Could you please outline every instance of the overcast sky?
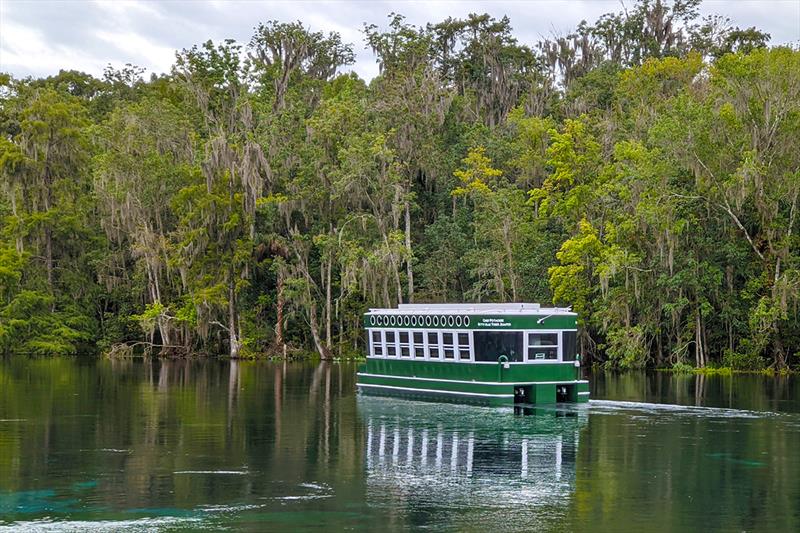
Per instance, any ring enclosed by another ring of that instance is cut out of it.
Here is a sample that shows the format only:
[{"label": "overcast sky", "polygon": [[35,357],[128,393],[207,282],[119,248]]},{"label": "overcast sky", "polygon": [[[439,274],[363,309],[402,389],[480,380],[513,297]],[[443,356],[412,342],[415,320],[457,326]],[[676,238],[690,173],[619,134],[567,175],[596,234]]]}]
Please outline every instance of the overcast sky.
[{"label": "overcast sky", "polygon": [[[364,0],[335,1],[175,0],[162,2],[141,0],[94,1],[0,0],[0,71],[19,77],[52,75],[63,69],[75,69],[99,76],[108,63],[118,68],[130,62],[156,73],[169,71],[176,51],[210,39],[218,41],[229,37],[246,44],[258,22],[275,19],[281,21],[299,20],[312,30],[338,31],[345,42],[355,44],[357,62],[353,69],[364,78],[371,79],[377,72],[374,56],[364,48],[362,30],[364,22],[386,27],[387,14],[393,11],[404,14],[411,23],[439,22],[449,16],[463,17],[472,12],[487,12],[496,17],[509,15],[516,36],[523,43],[533,44],[545,36],[568,32],[584,19],[592,23],[601,14],[622,9],[620,0],[415,1],[383,2]],[[729,17],[734,25],[744,27],[754,26],[771,34],[773,44],[800,43],[800,0],[706,0],[701,8],[704,14],[720,14]]]}]

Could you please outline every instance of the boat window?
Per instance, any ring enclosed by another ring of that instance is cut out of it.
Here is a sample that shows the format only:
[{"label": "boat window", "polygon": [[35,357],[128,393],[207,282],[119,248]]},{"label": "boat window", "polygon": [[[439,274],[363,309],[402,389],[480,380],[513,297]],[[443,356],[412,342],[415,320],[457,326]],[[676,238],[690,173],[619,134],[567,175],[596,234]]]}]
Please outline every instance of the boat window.
[{"label": "boat window", "polygon": [[424,336],[423,332],[419,331],[415,331],[412,333],[413,341],[413,356],[417,358],[424,358]]},{"label": "boat window", "polygon": [[468,361],[471,359],[470,350],[470,342],[468,333],[457,333],[458,340],[458,344],[459,360],[464,361]]},{"label": "boat window", "polygon": [[562,361],[574,361],[578,352],[577,349],[577,331],[564,331],[562,334],[562,340],[563,344],[562,349]]},{"label": "boat window", "polygon": [[410,335],[408,331],[400,331],[398,334],[399,338],[400,352],[400,356],[406,358],[411,356],[410,350],[410,346],[409,341]]},{"label": "boat window", "polygon": [[372,351],[372,355],[378,357],[383,357],[382,331],[371,331]]},{"label": "boat window", "polygon": [[386,349],[386,356],[390,357],[394,357],[397,355],[397,351],[395,341],[395,331],[385,331]]},{"label": "boat window", "polygon": [[449,332],[442,332],[442,340],[444,359],[455,359],[454,337],[453,333]]},{"label": "boat window", "polygon": [[432,359],[440,359],[439,337],[438,332],[428,332],[428,341],[429,357]]},{"label": "boat window", "polygon": [[528,333],[528,360],[554,360],[558,358],[558,333]]},{"label": "boat window", "polygon": [[496,362],[501,355],[505,355],[510,362],[521,362],[523,359],[523,334],[518,332],[473,331],[474,352],[475,360]]}]

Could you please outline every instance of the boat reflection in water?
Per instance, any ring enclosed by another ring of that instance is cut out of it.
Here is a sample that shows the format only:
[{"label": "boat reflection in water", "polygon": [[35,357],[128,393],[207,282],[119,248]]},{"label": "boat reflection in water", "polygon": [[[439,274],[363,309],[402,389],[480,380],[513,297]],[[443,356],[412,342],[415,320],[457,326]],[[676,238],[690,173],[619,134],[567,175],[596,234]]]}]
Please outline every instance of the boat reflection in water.
[{"label": "boat reflection in water", "polygon": [[501,519],[506,526],[535,527],[547,525],[564,513],[575,488],[576,460],[581,429],[586,426],[588,414],[585,406],[563,405],[525,409],[496,409],[418,402],[376,397],[359,397],[358,406],[366,428],[366,473],[367,495],[370,502],[379,504],[389,499],[394,505],[404,499],[409,515],[427,515],[427,519],[408,522],[409,516],[397,518],[405,525],[427,524],[436,514],[437,520],[448,516],[448,511],[454,511],[447,521],[450,526],[465,525],[476,526],[474,519],[486,520]]}]

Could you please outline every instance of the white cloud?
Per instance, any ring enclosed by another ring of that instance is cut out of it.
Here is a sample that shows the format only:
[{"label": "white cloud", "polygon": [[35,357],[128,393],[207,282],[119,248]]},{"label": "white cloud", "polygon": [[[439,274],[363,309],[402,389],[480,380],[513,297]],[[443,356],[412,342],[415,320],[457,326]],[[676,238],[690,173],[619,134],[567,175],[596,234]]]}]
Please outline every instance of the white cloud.
[{"label": "white cloud", "polygon": [[[358,59],[353,69],[368,80],[378,72],[372,52],[364,48],[363,23],[373,23],[385,28],[391,11],[402,12],[412,24],[438,22],[448,17],[464,17],[470,13],[487,12],[496,17],[509,16],[518,40],[531,45],[542,37],[571,30],[582,20],[593,21],[602,13],[621,10],[620,0],[416,1],[397,2],[339,1],[278,1],[264,2],[236,0],[153,2],[140,0],[44,1],[0,0],[0,70],[19,76],[44,76],[54,74],[60,69],[76,69],[99,75],[108,63],[118,66],[131,62],[154,72],[168,72],[176,51],[211,39],[217,41],[230,37],[246,44],[259,21],[273,20],[287,21],[300,20],[315,31],[338,31],[345,42],[352,42]],[[717,13],[728,16],[734,25],[745,27],[754,26],[772,34],[772,43],[800,43],[800,0],[743,0],[735,1],[707,0],[702,7],[703,14]]]},{"label": "white cloud", "polygon": [[175,50],[171,47],[155,44],[153,41],[131,31],[108,31],[98,31],[94,34],[101,40],[118,49],[127,57],[132,58],[128,63],[138,65],[149,64],[148,70],[155,72],[168,72],[173,62]]},{"label": "white cloud", "polygon": [[0,43],[0,71],[9,72],[21,76],[30,74],[37,75],[49,73],[57,73],[60,69],[67,68],[71,65],[80,65],[80,69],[95,73],[100,73],[105,65],[101,57],[94,54],[89,50],[83,51],[76,49],[50,44],[41,30],[12,23],[4,23],[2,27],[2,43]]}]

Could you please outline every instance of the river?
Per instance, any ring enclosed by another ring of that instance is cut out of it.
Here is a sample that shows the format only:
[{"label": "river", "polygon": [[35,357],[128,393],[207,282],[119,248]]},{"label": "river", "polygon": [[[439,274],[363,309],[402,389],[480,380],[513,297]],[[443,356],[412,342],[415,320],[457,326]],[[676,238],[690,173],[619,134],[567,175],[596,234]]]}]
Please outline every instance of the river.
[{"label": "river", "polygon": [[71,359],[14,358],[0,359],[0,531],[128,531],[230,529],[250,531],[382,530],[483,531],[800,531],[800,385],[795,378],[653,374],[591,375],[593,401],[587,405],[548,407],[520,411],[360,397],[355,393],[355,363],[312,363],[230,362],[213,360]]}]

